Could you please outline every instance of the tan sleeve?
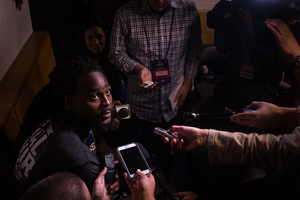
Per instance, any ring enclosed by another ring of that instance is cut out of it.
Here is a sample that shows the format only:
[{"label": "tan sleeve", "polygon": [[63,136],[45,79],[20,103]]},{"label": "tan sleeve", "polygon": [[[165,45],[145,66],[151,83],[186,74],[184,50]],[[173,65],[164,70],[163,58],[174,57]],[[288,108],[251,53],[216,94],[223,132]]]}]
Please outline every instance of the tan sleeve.
[{"label": "tan sleeve", "polygon": [[299,126],[300,124],[300,106],[298,106],[297,109],[298,123]]},{"label": "tan sleeve", "polygon": [[209,133],[208,140],[208,152],[211,165],[224,164],[235,164],[244,165],[248,166],[255,167],[266,170],[271,170],[278,169],[289,161],[293,158],[300,154],[300,127],[298,127],[290,134],[276,136],[272,134],[264,134],[260,135],[256,133],[246,134],[238,132],[231,133],[229,132],[213,130],[211,129]]}]

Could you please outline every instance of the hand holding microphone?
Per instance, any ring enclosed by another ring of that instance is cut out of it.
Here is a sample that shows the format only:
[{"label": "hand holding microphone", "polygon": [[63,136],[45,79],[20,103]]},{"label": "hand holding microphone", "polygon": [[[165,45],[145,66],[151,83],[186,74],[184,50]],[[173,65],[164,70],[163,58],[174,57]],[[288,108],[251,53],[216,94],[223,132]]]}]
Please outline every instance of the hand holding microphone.
[{"label": "hand holding microphone", "polygon": [[165,137],[164,140],[165,143],[170,143],[173,148],[176,148],[180,150],[187,151],[191,151],[196,149],[200,147],[207,147],[208,138],[209,130],[207,129],[201,129],[193,127],[183,126],[172,126],[167,132],[170,134],[177,136],[180,140],[174,139],[170,140],[169,138]]}]

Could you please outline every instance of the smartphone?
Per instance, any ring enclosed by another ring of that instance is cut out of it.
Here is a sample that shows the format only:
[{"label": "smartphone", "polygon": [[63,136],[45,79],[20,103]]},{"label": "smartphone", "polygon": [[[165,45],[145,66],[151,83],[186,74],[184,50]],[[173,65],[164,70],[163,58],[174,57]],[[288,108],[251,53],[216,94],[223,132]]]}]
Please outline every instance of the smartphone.
[{"label": "smartphone", "polygon": [[115,178],[115,172],[116,174],[115,170],[114,159],[114,155],[111,153],[107,154],[105,154],[105,164],[107,168],[106,179],[109,182],[113,182]]},{"label": "smartphone", "polygon": [[129,175],[130,179],[134,180],[137,179],[136,174],[137,169],[139,169],[145,174],[150,174],[151,172],[151,170],[145,158],[140,149],[137,145],[136,143],[131,143],[129,144],[117,147],[117,152],[120,158],[122,164],[124,168]]},{"label": "smartphone", "polygon": [[178,139],[180,138],[175,135],[167,133],[167,131],[161,128],[157,127],[154,129],[154,133],[163,137],[166,137],[172,140],[173,139],[180,140]]},{"label": "smartphone", "polygon": [[255,111],[255,109],[245,108],[243,108],[243,112],[251,112]]},{"label": "smartphone", "polygon": [[153,81],[146,81],[144,82],[138,86],[145,88],[146,88],[153,85],[154,84]]}]

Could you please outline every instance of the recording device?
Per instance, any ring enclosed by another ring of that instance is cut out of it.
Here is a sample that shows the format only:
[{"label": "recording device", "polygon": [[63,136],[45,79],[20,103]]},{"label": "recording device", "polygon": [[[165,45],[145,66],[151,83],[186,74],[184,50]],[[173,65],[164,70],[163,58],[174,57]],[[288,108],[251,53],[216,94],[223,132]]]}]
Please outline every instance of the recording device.
[{"label": "recording device", "polygon": [[117,152],[120,158],[122,164],[124,168],[128,174],[130,178],[130,179],[134,180],[137,179],[136,173],[137,169],[140,169],[142,173],[146,174],[150,174],[151,172],[151,170],[146,160],[139,147],[136,143],[132,143],[117,147]]},{"label": "recording device", "polygon": [[154,84],[153,81],[146,81],[142,83],[138,86],[145,88],[149,88],[148,87],[153,85]]},{"label": "recording device", "polygon": [[117,115],[119,116],[121,120],[126,119],[132,118],[131,117],[130,105],[128,104],[124,104],[122,105],[115,105]]},{"label": "recording device", "polygon": [[179,138],[175,135],[167,133],[167,131],[161,128],[157,127],[154,129],[154,133],[163,137],[166,137],[170,139],[170,140],[174,139],[179,140]]},{"label": "recording device", "polygon": [[113,182],[115,178],[115,172],[116,174],[115,170],[114,159],[114,155],[111,153],[105,155],[105,164],[107,168],[106,179],[109,182]]}]

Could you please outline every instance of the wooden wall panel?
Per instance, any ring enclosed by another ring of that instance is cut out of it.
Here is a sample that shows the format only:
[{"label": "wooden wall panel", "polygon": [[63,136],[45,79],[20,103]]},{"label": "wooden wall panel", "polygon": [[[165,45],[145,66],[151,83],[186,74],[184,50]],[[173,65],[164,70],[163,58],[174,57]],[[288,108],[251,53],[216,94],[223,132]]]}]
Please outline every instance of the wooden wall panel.
[{"label": "wooden wall panel", "polygon": [[37,64],[35,64],[32,69],[27,80],[19,97],[16,103],[14,108],[15,108],[17,118],[20,124],[22,124],[23,118],[23,117],[31,102],[36,95],[43,86],[43,84],[39,70]]},{"label": "wooden wall panel", "polygon": [[203,45],[213,45],[214,43],[214,30],[207,27],[207,16],[206,18],[207,12],[210,10],[198,10],[201,22],[201,26],[202,36]]},{"label": "wooden wall panel", "polygon": [[0,129],[4,126],[10,114],[11,110],[14,106],[23,88],[23,87],[27,80],[32,68],[36,62],[38,56],[45,42],[49,36],[49,32],[33,32],[14,61],[5,75],[0,82]]},{"label": "wooden wall panel", "polygon": [[50,36],[48,35],[40,52],[37,58],[37,62],[40,72],[43,83],[43,85],[45,85],[50,82],[48,76],[53,69],[56,65],[55,57],[53,51],[50,39]]}]

